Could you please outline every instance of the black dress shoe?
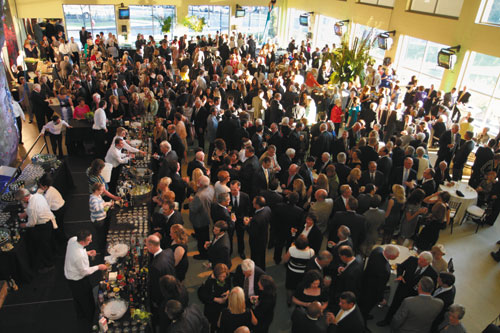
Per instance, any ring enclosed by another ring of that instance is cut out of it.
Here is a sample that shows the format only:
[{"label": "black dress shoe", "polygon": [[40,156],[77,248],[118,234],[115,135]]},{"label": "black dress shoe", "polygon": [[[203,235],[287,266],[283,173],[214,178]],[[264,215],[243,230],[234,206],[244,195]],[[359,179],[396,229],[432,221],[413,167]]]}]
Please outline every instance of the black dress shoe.
[{"label": "black dress shoe", "polygon": [[197,254],[198,255],[194,255],[193,258],[196,260],[206,260],[209,258],[205,255]]},{"label": "black dress shoe", "polygon": [[500,254],[499,254],[496,252],[491,252],[490,254],[493,258],[495,261],[500,262]]},{"label": "black dress shoe", "polygon": [[389,324],[391,323],[385,320],[383,320],[376,323],[376,325],[380,327],[383,327],[391,325]]},{"label": "black dress shoe", "polygon": [[245,260],[246,259],[246,255],[244,253],[240,253],[239,255],[242,260]]}]

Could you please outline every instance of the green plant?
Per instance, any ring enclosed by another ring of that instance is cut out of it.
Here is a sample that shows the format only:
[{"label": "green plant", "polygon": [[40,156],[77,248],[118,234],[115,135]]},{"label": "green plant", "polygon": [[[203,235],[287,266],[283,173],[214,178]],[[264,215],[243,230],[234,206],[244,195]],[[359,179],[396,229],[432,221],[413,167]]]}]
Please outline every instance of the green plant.
[{"label": "green plant", "polygon": [[154,16],[156,20],[160,23],[161,27],[161,31],[165,34],[170,32],[172,28],[173,24],[173,16],[164,17]]},{"label": "green plant", "polygon": [[187,16],[183,19],[182,24],[186,27],[193,31],[198,32],[202,32],[206,24],[205,19],[204,17],[200,18],[196,16],[192,15],[194,16]]},{"label": "green plant", "polygon": [[360,39],[356,36],[351,46],[349,42],[350,31],[347,31],[343,36],[339,47],[335,49],[331,52],[324,55],[323,62],[330,60],[333,72],[330,78],[330,83],[335,84],[354,81],[356,77],[360,77],[361,82],[364,78],[364,69],[367,63],[373,63],[373,59],[369,53],[373,45],[372,41],[373,31],[363,35]]}]

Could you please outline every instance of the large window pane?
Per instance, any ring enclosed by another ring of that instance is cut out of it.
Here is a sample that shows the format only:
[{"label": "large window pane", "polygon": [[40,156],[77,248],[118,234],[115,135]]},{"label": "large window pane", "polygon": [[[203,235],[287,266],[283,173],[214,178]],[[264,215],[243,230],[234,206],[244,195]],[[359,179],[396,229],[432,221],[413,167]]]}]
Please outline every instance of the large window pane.
[{"label": "large window pane", "polygon": [[[243,9],[245,9],[245,16],[241,19],[242,21],[241,26],[247,34],[253,34],[256,39],[260,42],[262,42],[266,40],[276,38],[278,31],[278,24],[279,8],[274,7],[270,14],[269,7],[259,6],[243,6]],[[266,28],[267,19],[269,14],[269,21]]]},{"label": "large window pane", "polygon": [[467,85],[477,91],[490,95],[493,93],[500,71],[500,58],[495,57],[473,52],[467,69],[466,79]]},{"label": "large window pane", "polygon": [[137,34],[142,33],[147,40],[149,35],[153,36],[156,41],[163,39],[163,34],[161,30],[161,26],[158,20],[166,18],[170,16],[173,17],[173,24],[169,34],[171,38],[173,35],[175,24],[175,6],[170,6],[166,5],[160,6],[129,6],[130,10],[130,28],[132,39],[136,38]]},{"label": "large window pane", "polygon": [[[307,12],[294,9],[295,8],[289,8],[288,41],[292,38],[299,42],[307,39],[308,26],[301,26],[299,23],[299,19],[300,15],[306,14]],[[300,43],[295,43],[298,44],[300,45]]]},{"label": "large window pane", "polygon": [[381,64],[385,56],[385,50],[378,48],[377,44],[372,43],[378,35],[385,31],[359,24],[356,24],[354,29],[355,29],[354,37],[358,37],[359,39],[364,38],[367,36],[371,36],[372,47],[370,51],[370,55],[374,58],[377,64]]},{"label": "large window pane", "polygon": [[83,25],[87,30],[91,32],[93,37],[102,31],[107,39],[108,32],[116,35],[116,26],[115,9],[113,5],[63,5],[63,9],[68,37],[74,37],[75,41],[80,42],[79,33]]},{"label": "large window pane", "polygon": [[[188,6],[188,12],[190,16],[194,15],[201,18],[204,17],[207,24],[204,29],[203,34],[209,34],[207,33],[215,34],[217,30],[222,33],[229,33],[229,14],[230,10],[229,6]],[[193,31],[191,34],[195,34]]]},{"label": "large window pane", "polygon": [[484,23],[500,25],[500,0],[484,0],[488,2],[486,2],[483,13],[481,17],[481,23]]},{"label": "large window pane", "polygon": [[320,49],[327,45],[331,48],[332,44],[336,44],[337,48],[340,44],[341,38],[334,33],[334,26],[336,22],[340,21],[338,19],[322,15],[318,16],[319,21],[318,31],[317,33],[316,44]]},{"label": "large window pane", "polygon": [[411,4],[410,9],[413,11],[421,12],[425,13],[441,15],[453,17],[459,17],[464,0],[411,0]]}]

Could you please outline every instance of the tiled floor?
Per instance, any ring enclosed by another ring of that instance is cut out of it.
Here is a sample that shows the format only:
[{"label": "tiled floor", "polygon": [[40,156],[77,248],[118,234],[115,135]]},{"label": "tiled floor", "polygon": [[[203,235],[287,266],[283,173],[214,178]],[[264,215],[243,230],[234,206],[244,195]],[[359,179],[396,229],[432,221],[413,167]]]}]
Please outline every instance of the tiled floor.
[{"label": "tiled floor", "polygon": [[[469,332],[480,332],[500,313],[500,265],[491,259],[489,252],[497,249],[496,241],[500,239],[500,222],[492,227],[485,227],[474,233],[476,225],[468,222],[455,228],[452,236],[448,229],[441,232],[440,242],[444,244],[447,250],[446,259],[454,258],[457,292],[456,302],[463,304],[466,308],[467,312],[463,321]],[[71,295],[62,276],[62,257],[60,257],[55,271],[44,276],[39,276],[31,284],[22,286],[20,291],[9,294],[3,308],[0,312],[0,332],[74,332],[74,313],[71,301]],[[69,207],[64,228],[69,236],[74,235],[79,228],[89,226],[86,194],[88,189],[84,172],[91,159],[88,155],[68,158],[76,188],[72,195],[66,198]],[[278,286],[278,300],[273,323],[269,332],[289,332],[291,309],[286,306],[284,285],[285,277],[285,268],[274,264],[271,251],[267,252],[268,273],[273,276]],[[203,267],[201,262],[189,259],[189,272],[185,282],[190,294],[190,300],[194,303],[199,303],[196,293],[197,289],[209,274]],[[36,126],[25,123],[23,130],[25,147],[29,147],[36,136]],[[372,332],[389,332],[389,329],[376,327],[375,322],[381,319],[387,309],[376,309],[373,312],[375,319],[368,322]],[[196,252],[196,242],[190,237],[189,248],[191,258]],[[186,228],[192,227],[185,211],[183,213]],[[233,269],[242,260],[236,256],[233,260]],[[247,257],[249,252],[247,245]]]}]

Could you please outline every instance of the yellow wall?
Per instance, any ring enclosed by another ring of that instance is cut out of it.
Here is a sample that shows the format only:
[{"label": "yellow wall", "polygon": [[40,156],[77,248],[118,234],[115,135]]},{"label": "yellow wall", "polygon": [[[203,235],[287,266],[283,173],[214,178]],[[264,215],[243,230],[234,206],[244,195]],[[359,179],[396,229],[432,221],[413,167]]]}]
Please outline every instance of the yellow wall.
[{"label": "yellow wall", "polygon": [[[441,87],[446,90],[457,84],[458,77],[466,51],[474,51],[494,56],[500,57],[500,27],[474,24],[481,0],[465,0],[462,9],[460,17],[456,19],[416,13],[408,11],[409,0],[396,0],[394,9],[368,5],[360,4],[355,0],[344,1],[340,0],[278,0],[277,6],[281,8],[280,37],[284,41],[288,24],[286,17],[286,8],[295,8],[341,19],[350,19],[352,23],[358,23],[381,29],[398,31],[392,49],[385,54],[395,59],[395,55],[398,45],[399,36],[406,35],[439,43],[452,46],[459,44],[463,47],[458,55],[457,63],[453,71],[445,71]],[[229,5],[233,14],[235,5],[268,6],[268,0],[192,0],[185,2],[181,0],[161,1],[150,0],[138,1],[110,0],[52,0],[11,0],[13,13],[17,12],[19,18],[30,18],[63,17],[62,4],[114,4],[118,6],[122,1],[126,5],[134,4],[143,5],[168,4],[177,6],[177,18],[186,16],[188,5]]]}]

